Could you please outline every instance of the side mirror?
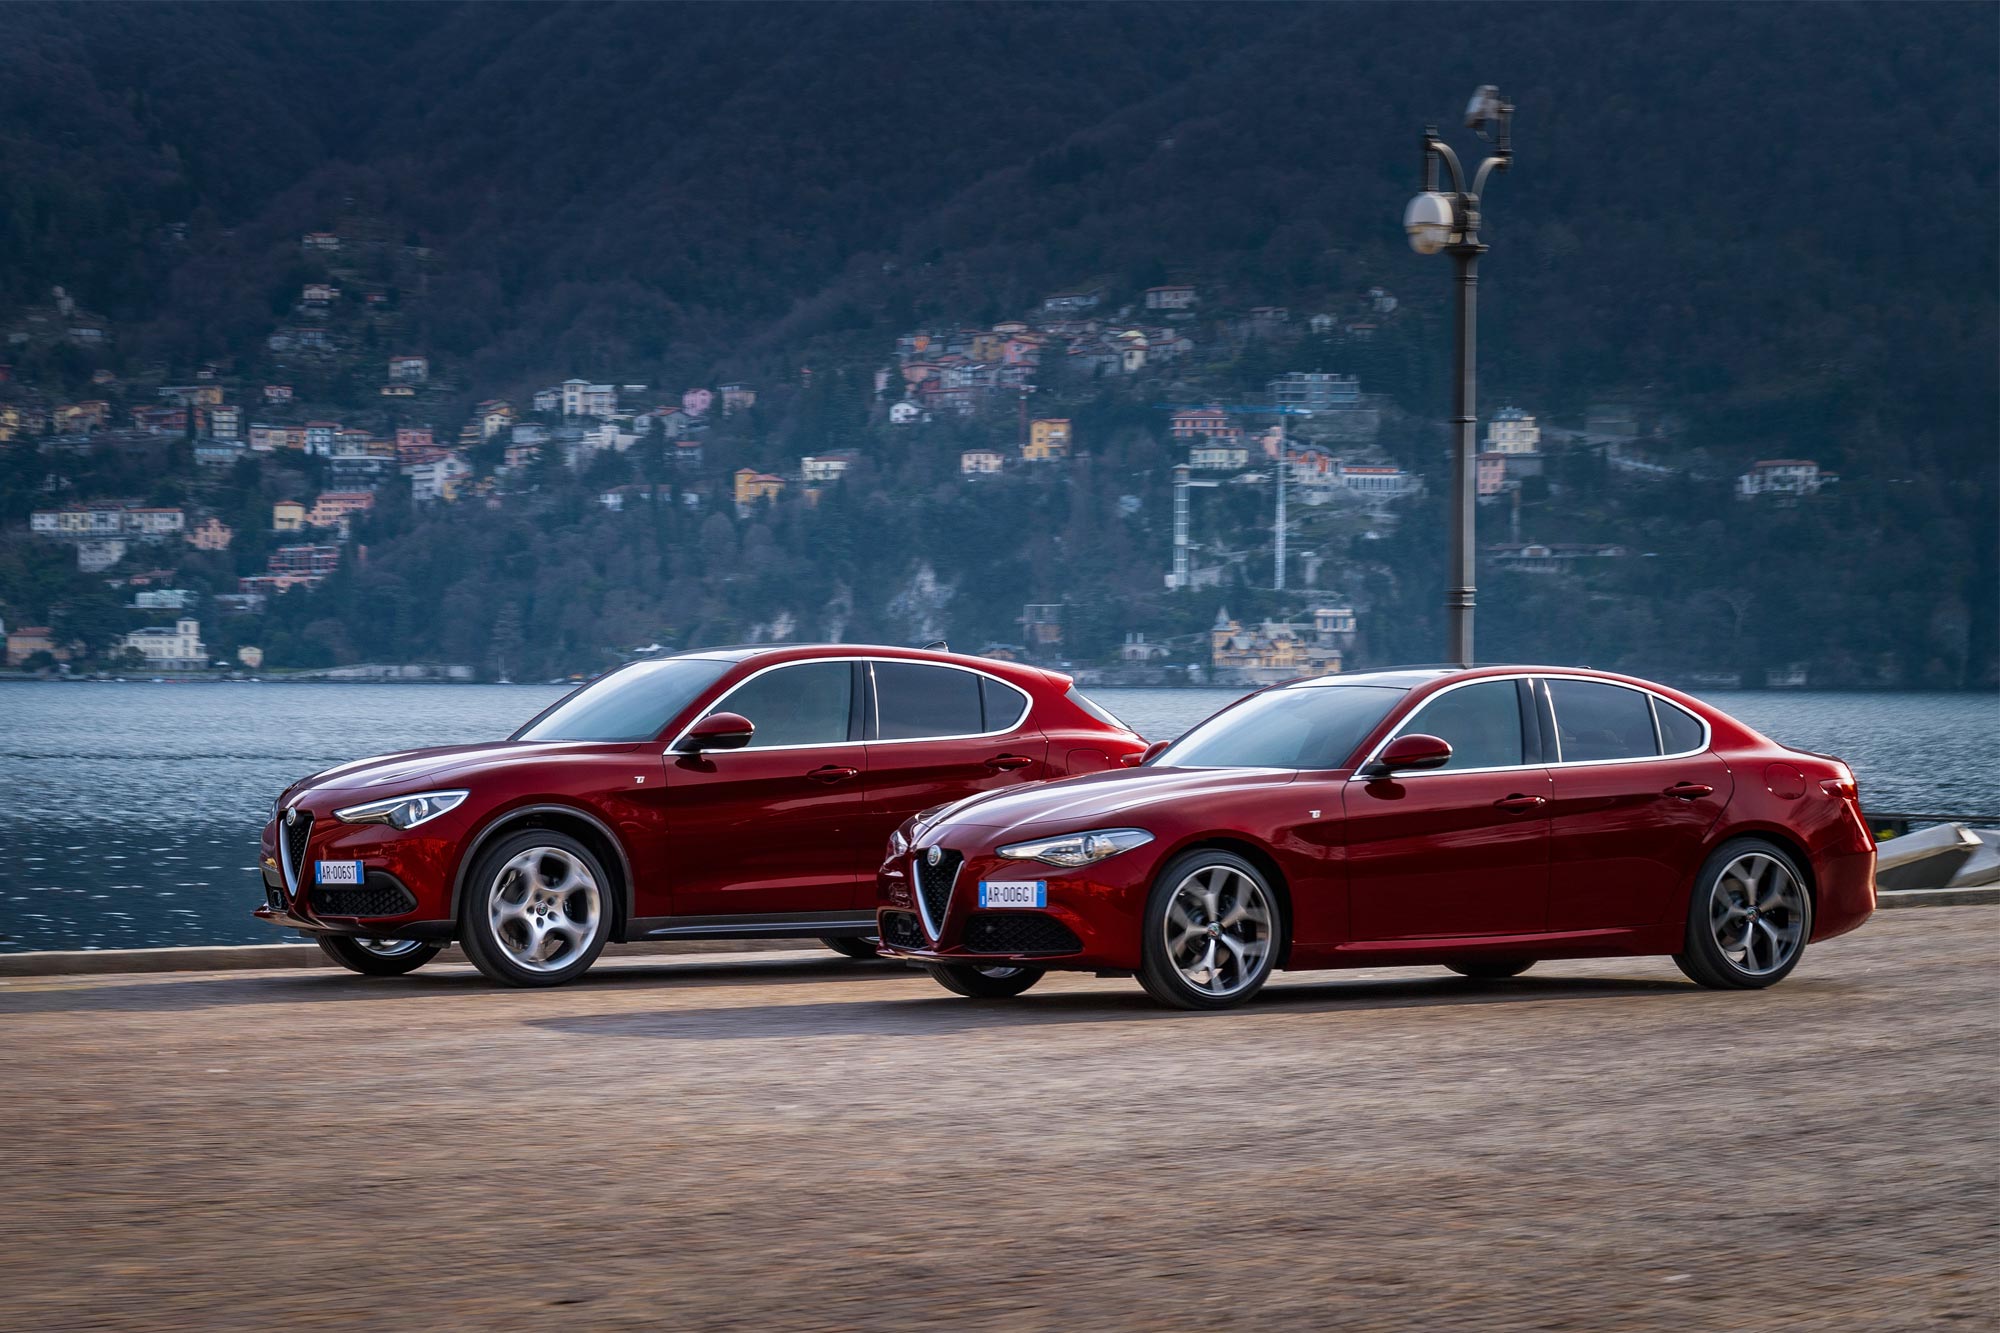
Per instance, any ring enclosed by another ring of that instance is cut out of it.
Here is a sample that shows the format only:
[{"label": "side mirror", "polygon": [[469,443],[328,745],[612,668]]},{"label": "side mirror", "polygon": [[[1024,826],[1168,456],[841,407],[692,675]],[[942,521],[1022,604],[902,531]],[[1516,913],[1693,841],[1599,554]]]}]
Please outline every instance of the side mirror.
[{"label": "side mirror", "polygon": [[687,748],[693,751],[736,749],[747,745],[753,737],[755,728],[750,720],[739,714],[723,712],[708,715],[696,723],[688,732],[685,741]]},{"label": "side mirror", "polygon": [[1168,748],[1171,742],[1167,740],[1156,740],[1148,745],[1142,753],[1135,755],[1125,755],[1121,762],[1124,766],[1133,767],[1146,765]]},{"label": "side mirror", "polygon": [[1363,776],[1371,778],[1387,777],[1393,773],[1441,768],[1449,762],[1453,752],[1449,743],[1441,738],[1425,734],[1409,734],[1398,737],[1381,752],[1377,759],[1363,770]]}]

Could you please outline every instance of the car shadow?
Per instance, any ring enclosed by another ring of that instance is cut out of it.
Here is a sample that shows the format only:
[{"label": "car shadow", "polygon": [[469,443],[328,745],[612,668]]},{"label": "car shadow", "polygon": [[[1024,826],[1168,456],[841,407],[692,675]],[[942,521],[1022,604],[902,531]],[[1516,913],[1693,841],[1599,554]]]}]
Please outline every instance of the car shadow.
[{"label": "car shadow", "polygon": [[[407,1000],[433,995],[484,991],[518,997],[537,993],[498,986],[466,965],[445,962],[402,977],[378,978],[353,974],[336,967],[314,967],[282,972],[186,975],[150,974],[143,980],[100,981],[96,976],[31,979],[44,984],[31,988],[0,988],[0,1015],[71,1012],[178,1012],[219,1006]],[[732,959],[729,954],[703,957],[608,959],[577,980],[547,994],[568,994],[669,985],[674,988],[877,981],[910,977],[905,965],[878,960],[851,960],[834,956],[809,960]]]},{"label": "car shadow", "polygon": [[1336,980],[1272,985],[1242,1009],[1207,1013],[1162,1008],[1138,990],[1034,993],[1007,1000],[979,1001],[945,995],[908,999],[877,998],[863,1007],[846,1001],[667,1010],[639,1013],[552,1016],[525,1020],[527,1025],[571,1034],[690,1041],[807,1038],[846,1035],[914,1037],[1033,1026],[1148,1021],[1198,1022],[1275,1012],[1326,1013],[1619,998],[1639,1000],[1701,994],[1691,982],[1663,979],[1557,977],[1486,982],[1455,978]]}]

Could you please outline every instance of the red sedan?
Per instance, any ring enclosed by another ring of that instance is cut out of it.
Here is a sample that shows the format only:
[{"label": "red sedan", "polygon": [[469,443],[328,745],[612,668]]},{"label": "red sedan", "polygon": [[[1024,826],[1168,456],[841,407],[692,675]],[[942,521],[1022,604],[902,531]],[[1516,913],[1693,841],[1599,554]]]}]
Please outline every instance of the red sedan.
[{"label": "red sedan", "polygon": [[255,914],[275,925],[309,932],[336,961],[363,974],[401,974],[422,965],[454,938],[487,976],[516,985],[552,985],[582,974],[610,940],[816,937],[852,957],[874,953],[873,876],[888,834],[917,811],[980,792],[1115,767],[1142,752],[1145,743],[1052,671],[938,652],[845,646],[711,649],[624,666],[556,703],[504,741],[399,754],[342,765],[293,784],[277,800],[261,846],[265,901]]},{"label": "red sedan", "polygon": [[1700,985],[1722,988],[1768,987],[1795,968],[1807,943],[1852,931],[1874,910],[1874,844],[1844,762],[1780,746],[1712,707],[1665,687],[1598,671],[1520,667],[1390,671],[1300,682],[1264,690],[1225,709],[1170,744],[1155,743],[1142,767],[968,799],[904,825],[879,876],[883,951],[921,962],[946,988],[972,997],[1020,994],[1051,968],[1134,973],[1159,1002],[1214,1009],[1247,1001],[1276,970],[1437,963],[1473,978],[1510,978],[1542,959],[1668,954]]}]

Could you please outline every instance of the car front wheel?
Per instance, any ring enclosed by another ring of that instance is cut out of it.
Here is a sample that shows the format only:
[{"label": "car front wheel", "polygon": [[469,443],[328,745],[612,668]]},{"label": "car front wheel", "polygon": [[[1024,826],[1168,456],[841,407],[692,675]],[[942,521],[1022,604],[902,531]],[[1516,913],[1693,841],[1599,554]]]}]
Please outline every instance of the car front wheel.
[{"label": "car front wheel", "polygon": [[320,935],[315,938],[319,948],[337,964],[356,973],[373,976],[399,976],[415,970],[435,958],[441,950],[442,945],[415,940],[401,940]]},{"label": "car front wheel", "polygon": [[465,886],[460,911],[460,944],[470,961],[490,979],[515,986],[552,986],[572,980],[588,969],[608,942],[612,921],[610,879],[595,854],[574,838],[550,830],[533,829],[502,838],[481,856]]},{"label": "car front wheel", "polygon": [[972,998],[1007,998],[1021,994],[1037,983],[1046,974],[1041,969],[1013,966],[980,967],[967,965],[925,964],[924,968],[937,983],[956,994]]},{"label": "car front wheel", "polygon": [[1282,908],[1276,891],[1258,868],[1240,856],[1220,850],[1197,850],[1176,858],[1163,870],[1149,898],[1143,925],[1141,984],[1157,1002],[1185,1009],[1220,1009],[1244,1003],[1263,986],[1274,968],[1283,936]]},{"label": "car front wheel", "polygon": [[1812,928],[1812,906],[1802,871],[1788,852],[1760,838],[1741,838],[1723,844],[1705,863],[1691,895],[1683,951],[1673,959],[1687,976],[1702,986],[1717,989],[1752,989],[1770,986],[1785,977],[1800,961]]}]

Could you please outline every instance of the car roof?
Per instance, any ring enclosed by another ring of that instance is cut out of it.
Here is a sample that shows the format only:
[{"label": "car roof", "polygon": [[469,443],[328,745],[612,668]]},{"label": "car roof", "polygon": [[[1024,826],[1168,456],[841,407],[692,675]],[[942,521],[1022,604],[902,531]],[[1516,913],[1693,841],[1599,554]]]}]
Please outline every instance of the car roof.
[{"label": "car roof", "polygon": [[1293,687],[1319,687],[1349,685],[1385,686],[1410,689],[1451,678],[1472,679],[1488,676],[1513,676],[1526,674],[1587,677],[1659,690],[1663,687],[1637,677],[1586,667],[1526,664],[1491,663],[1467,667],[1452,665],[1426,665],[1389,668],[1369,672],[1345,673],[1290,682]]},{"label": "car roof", "polygon": [[1072,679],[1066,674],[1034,665],[935,649],[913,648],[905,646],[857,643],[809,642],[719,646],[688,650],[671,656],[742,663],[758,657],[788,657],[804,660],[822,656],[896,658],[964,667],[1013,681],[1037,681],[1066,687]]}]

